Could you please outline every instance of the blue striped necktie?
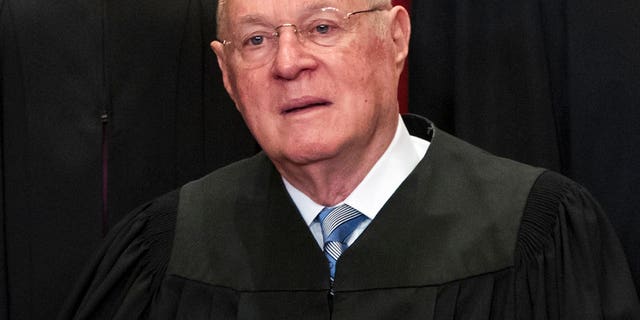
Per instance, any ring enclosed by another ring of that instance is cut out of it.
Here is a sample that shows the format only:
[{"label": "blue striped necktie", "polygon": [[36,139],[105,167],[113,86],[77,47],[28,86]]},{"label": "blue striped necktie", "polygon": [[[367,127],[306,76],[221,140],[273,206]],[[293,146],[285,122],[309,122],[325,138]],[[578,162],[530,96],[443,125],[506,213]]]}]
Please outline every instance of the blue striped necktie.
[{"label": "blue striped necktie", "polygon": [[321,224],[324,241],[324,252],[329,262],[330,276],[332,283],[335,276],[335,271],[337,260],[348,247],[347,242],[349,237],[360,223],[368,218],[355,209],[345,204],[337,207],[326,207],[319,213],[318,218]]}]

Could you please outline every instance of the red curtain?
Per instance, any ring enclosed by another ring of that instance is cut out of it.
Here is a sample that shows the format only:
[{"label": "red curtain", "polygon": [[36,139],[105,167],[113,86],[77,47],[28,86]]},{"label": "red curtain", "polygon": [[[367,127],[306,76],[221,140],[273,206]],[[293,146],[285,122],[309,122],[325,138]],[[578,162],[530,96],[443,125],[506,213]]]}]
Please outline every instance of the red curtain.
[{"label": "red curtain", "polygon": [[[399,89],[398,94],[398,98],[400,106],[400,112],[404,113],[408,112],[408,63],[405,63],[405,67],[400,79]],[[411,0],[396,0],[392,1],[394,5],[403,5],[410,13],[411,7]]]}]

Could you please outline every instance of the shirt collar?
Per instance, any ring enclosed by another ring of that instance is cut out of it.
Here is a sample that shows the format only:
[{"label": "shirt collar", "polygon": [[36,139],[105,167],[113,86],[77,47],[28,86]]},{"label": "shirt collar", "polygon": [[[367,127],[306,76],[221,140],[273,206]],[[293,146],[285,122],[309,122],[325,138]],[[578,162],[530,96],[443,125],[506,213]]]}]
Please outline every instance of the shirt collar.
[{"label": "shirt collar", "polygon": [[[393,139],[387,149],[365,177],[349,196],[339,205],[345,203],[361,212],[370,219],[374,219],[382,207],[425,155],[429,145],[428,141],[410,135],[400,116],[397,129]],[[316,203],[304,193],[293,186],[283,177],[284,185],[308,226],[312,224],[318,213],[325,207]]]}]

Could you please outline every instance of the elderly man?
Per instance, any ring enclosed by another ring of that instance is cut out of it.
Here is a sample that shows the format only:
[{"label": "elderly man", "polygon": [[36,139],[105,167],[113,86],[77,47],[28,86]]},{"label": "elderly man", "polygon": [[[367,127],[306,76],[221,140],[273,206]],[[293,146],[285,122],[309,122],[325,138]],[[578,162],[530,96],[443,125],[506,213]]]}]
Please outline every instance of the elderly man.
[{"label": "elderly man", "polygon": [[229,0],[218,3],[218,40],[211,43],[223,74],[225,87],[264,152],[218,170],[132,212],[112,234],[87,271],[60,318],[69,319],[550,319],[640,319],[638,301],[623,254],[603,212],[584,189],[559,175],[489,155],[435,128],[428,120],[417,116],[399,116],[396,94],[399,76],[408,52],[410,25],[407,11],[384,0],[317,0],[293,1],[271,0]]}]

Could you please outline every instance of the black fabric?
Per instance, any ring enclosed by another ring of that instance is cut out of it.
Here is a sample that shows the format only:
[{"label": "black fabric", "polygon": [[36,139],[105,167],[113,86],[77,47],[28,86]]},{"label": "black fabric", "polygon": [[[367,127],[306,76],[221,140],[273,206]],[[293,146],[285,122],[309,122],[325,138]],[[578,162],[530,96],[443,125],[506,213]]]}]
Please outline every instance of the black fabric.
[{"label": "black fabric", "polygon": [[[181,190],[177,233],[168,273],[198,281],[241,290],[262,291],[268,288],[311,290],[329,287],[326,259],[285,190],[281,178],[263,152],[251,158],[216,171],[194,182],[185,185]],[[300,257],[304,264],[287,263],[293,256]],[[297,245],[286,245],[293,242]]]},{"label": "black fabric", "polygon": [[[178,195],[178,191],[172,191],[134,210],[117,225],[103,242],[102,248],[88,264],[80,278],[90,280],[80,283],[67,300],[75,302],[82,301],[82,305],[71,305],[62,309],[67,311],[74,309],[80,310],[74,317],[90,319],[113,319],[116,315],[113,310],[118,309],[127,316],[122,319],[137,319],[144,313],[149,299],[160,287],[170,254],[175,230]],[[144,293],[131,291],[132,286],[138,287],[145,286]],[[63,314],[61,318],[71,318],[71,314]],[[96,298],[84,300],[86,294]]]},{"label": "black fabric", "polygon": [[[7,275],[6,247],[5,214],[5,204],[4,153],[4,129],[0,129],[0,157],[0,318],[8,319],[8,304]],[[0,124],[4,124],[5,84],[5,74],[4,70],[8,67],[3,63],[8,59],[4,58],[12,53],[8,50],[0,50],[0,74],[3,74],[0,78]],[[5,9],[6,1],[0,0],[0,48],[6,48],[6,42],[12,39],[4,35],[7,34],[13,34],[14,30],[8,29],[11,24],[1,23],[6,20],[10,18],[9,11]]]},{"label": "black fabric", "polygon": [[586,186],[602,204],[620,237],[631,265],[637,285],[640,286],[640,200],[633,188],[640,180],[640,149],[636,147],[640,141],[640,64],[640,26],[637,22],[640,15],[640,2],[595,0],[583,2],[546,0],[488,1],[433,0],[412,2],[412,34],[409,61],[409,111],[427,116],[446,131],[496,154],[527,163],[556,170]]},{"label": "black fabric", "polygon": [[542,4],[535,0],[500,2],[495,1],[485,2],[436,0],[432,1],[417,1],[412,4],[412,22],[413,30],[409,55],[410,85],[409,111],[427,116],[445,130],[470,142],[507,157],[551,169],[560,169],[561,162],[558,133],[554,119],[554,109],[556,103],[550,78],[563,70],[554,68],[547,63],[559,57],[550,57],[545,44],[545,18],[551,18],[550,23],[555,23],[556,10],[549,8],[549,12],[543,12]]},{"label": "black fabric", "polygon": [[0,319],[50,319],[59,309],[66,294],[89,256],[97,247],[104,234],[132,208],[227,163],[256,153],[257,147],[224,90],[215,58],[208,45],[215,35],[215,2],[194,0],[172,1],[157,0],[129,1],[37,1],[3,0],[1,8],[2,123],[1,127],[2,231],[0,269]]},{"label": "black fabric", "polygon": [[[520,229],[519,238],[516,250],[516,291],[523,294],[516,299],[536,301],[536,306],[530,309],[522,308],[518,310],[518,318],[529,318],[546,317],[556,319],[635,319],[640,317],[640,308],[632,276],[619,241],[600,206],[584,188],[557,174],[550,172],[541,177],[531,192]],[[624,304],[634,300],[633,309],[624,310]],[[539,272],[550,268],[557,268],[555,272]],[[555,209],[558,213],[552,214]]]},{"label": "black fabric", "polygon": [[587,187],[604,207],[620,237],[630,262],[636,281],[636,287],[640,286],[640,202],[635,186],[640,182],[640,131],[640,53],[640,25],[637,20],[640,15],[640,1],[597,1],[588,6],[580,6],[568,12],[567,19],[575,26],[569,29],[568,56],[572,57],[568,62],[568,93],[570,116],[569,127],[570,155],[570,176]]},{"label": "black fabric", "polygon": [[[287,194],[275,169],[263,154],[219,170],[182,188],[179,199],[174,192],[137,211],[118,228],[94,261],[59,319],[500,319],[634,319],[640,316],[640,306],[621,247],[603,212],[583,188],[562,176],[491,156],[436,129],[434,137],[427,156],[401,186],[365,231],[343,255],[338,263],[333,295],[329,295],[328,269],[323,255]],[[172,235],[170,223],[176,221],[171,258],[167,246]]]}]

